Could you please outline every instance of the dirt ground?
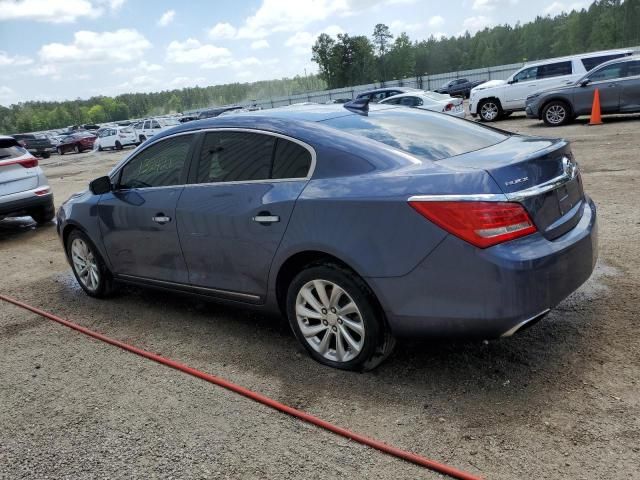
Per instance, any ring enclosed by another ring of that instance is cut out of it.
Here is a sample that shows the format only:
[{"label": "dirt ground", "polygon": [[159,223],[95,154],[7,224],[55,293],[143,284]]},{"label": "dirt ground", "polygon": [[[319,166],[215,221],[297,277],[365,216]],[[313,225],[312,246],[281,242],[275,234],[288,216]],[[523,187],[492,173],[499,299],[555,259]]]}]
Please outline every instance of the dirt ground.
[{"label": "dirt ground", "polygon": [[[565,137],[573,142],[573,151],[582,168],[586,190],[599,207],[600,262],[591,280],[537,325],[509,339],[487,342],[403,342],[379,369],[362,375],[323,368],[305,355],[282,320],[165,293],[129,288],[107,302],[88,298],[76,285],[52,225],[38,228],[27,218],[0,221],[0,292],[45,309],[116,338],[223,377],[351,429],[491,479],[640,479],[640,327],[638,315],[640,288],[640,116],[606,120],[604,126],[590,127],[583,121],[553,130],[516,114],[499,127],[527,134]],[[201,381],[98,342],[3,302],[0,318],[0,478],[346,478],[407,479],[443,477],[307,425]],[[54,156],[42,162],[58,204],[105,172],[122,156],[122,152]]]}]

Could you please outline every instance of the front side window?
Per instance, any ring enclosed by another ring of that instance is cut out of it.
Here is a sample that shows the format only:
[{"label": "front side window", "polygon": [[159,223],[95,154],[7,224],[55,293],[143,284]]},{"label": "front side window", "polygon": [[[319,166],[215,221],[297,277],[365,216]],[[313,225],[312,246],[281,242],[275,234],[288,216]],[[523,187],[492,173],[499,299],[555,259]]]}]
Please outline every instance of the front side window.
[{"label": "front side window", "polygon": [[597,70],[592,73],[588,78],[593,82],[600,81],[604,81],[612,79],[621,78],[623,75],[624,63],[616,63],[604,67]]},{"label": "front side window", "polygon": [[210,132],[205,135],[198,166],[196,183],[205,183],[247,181],[269,179],[271,171],[271,161],[276,137],[262,134],[245,132],[222,131],[220,132]]},{"label": "front side window", "polygon": [[514,78],[514,82],[522,82],[531,81],[537,79],[538,67],[532,67],[523,70],[517,74],[516,74]]},{"label": "front side window", "polygon": [[176,185],[181,184],[182,173],[188,158],[188,154],[193,140],[193,134],[176,136],[156,143],[143,150],[123,167],[119,184],[120,189],[158,187]]},{"label": "front side window", "polygon": [[544,65],[538,67],[537,76],[538,79],[557,77],[557,76],[572,75],[572,61],[566,61],[564,62],[560,62]]}]

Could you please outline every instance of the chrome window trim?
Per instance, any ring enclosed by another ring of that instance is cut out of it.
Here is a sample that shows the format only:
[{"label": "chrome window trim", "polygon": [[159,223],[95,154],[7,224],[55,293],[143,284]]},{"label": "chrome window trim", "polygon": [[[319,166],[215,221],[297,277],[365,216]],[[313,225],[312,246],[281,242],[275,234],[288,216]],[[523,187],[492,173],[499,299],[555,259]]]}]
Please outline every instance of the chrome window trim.
[{"label": "chrome window trim", "polygon": [[221,185],[251,184],[256,183],[273,183],[303,181],[309,181],[312,177],[315,171],[317,162],[317,155],[315,149],[310,145],[298,139],[282,134],[265,130],[237,127],[215,127],[204,129],[180,132],[164,137],[157,142],[154,142],[148,145],[141,150],[132,152],[131,156],[113,170],[109,175],[112,179],[118,176],[119,172],[131,161],[148,148],[155,144],[177,136],[191,134],[232,131],[239,132],[264,134],[287,140],[297,144],[306,149],[311,154],[311,162],[308,173],[306,177],[296,177],[277,179],[243,180],[239,181],[219,182],[197,183],[190,183],[177,185],[156,187],[149,187],[141,189],[146,191],[151,189],[168,188],[173,188],[183,186],[187,187]]},{"label": "chrome window trim", "polygon": [[505,202],[508,200],[505,194],[435,194],[431,195],[416,195],[409,197],[408,201],[436,201],[440,202],[447,201],[480,201],[501,202]]}]

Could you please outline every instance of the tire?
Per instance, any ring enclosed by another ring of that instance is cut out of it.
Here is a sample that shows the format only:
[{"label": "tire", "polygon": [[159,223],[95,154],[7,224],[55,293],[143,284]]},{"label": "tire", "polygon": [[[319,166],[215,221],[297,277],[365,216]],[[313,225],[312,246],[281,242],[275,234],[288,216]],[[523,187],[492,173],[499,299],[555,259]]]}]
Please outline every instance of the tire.
[{"label": "tire", "polygon": [[[313,359],[322,364],[343,370],[364,371],[374,369],[392,352],[395,341],[386,327],[384,316],[373,293],[361,278],[350,270],[332,263],[321,263],[310,266],[299,273],[289,285],[286,302],[288,319],[295,336]],[[323,290],[325,298],[323,302],[319,293]],[[331,304],[334,292],[339,294]],[[341,307],[346,313],[339,315]]]},{"label": "tire", "polygon": [[122,144],[118,141],[116,141],[115,144],[115,149],[118,150],[122,150],[123,148]]},{"label": "tire", "polygon": [[480,102],[478,106],[478,113],[482,122],[491,122],[495,121],[499,119],[502,113],[502,109],[498,100],[487,99]]},{"label": "tire", "polygon": [[57,150],[59,155],[64,155],[64,149],[62,147],[58,147]]},{"label": "tire", "polygon": [[42,152],[42,157],[43,159],[47,159],[50,158],[50,153],[48,152]]},{"label": "tire", "polygon": [[145,135],[141,135],[139,136],[140,144],[145,142],[143,141],[146,141],[146,139]]},{"label": "tire", "polygon": [[75,144],[73,150],[73,152],[77,154],[80,153],[81,153],[81,149],[80,149],[79,145]]},{"label": "tire", "polygon": [[51,222],[55,216],[55,209],[53,203],[51,203],[48,205],[31,210],[28,213],[38,225],[42,225]]},{"label": "tire", "polygon": [[103,148],[100,144],[98,147],[98,151],[101,152],[103,151]]},{"label": "tire", "polygon": [[[97,249],[88,237],[77,228],[68,235],[65,247],[67,255],[77,282],[87,295],[96,298],[108,298],[115,290],[113,278],[105,264]],[[82,262],[89,265],[88,271],[85,275],[81,269]]]},{"label": "tire", "polygon": [[569,106],[565,102],[559,101],[551,101],[542,109],[542,118],[545,124],[553,127],[567,124],[571,119],[573,115]]}]

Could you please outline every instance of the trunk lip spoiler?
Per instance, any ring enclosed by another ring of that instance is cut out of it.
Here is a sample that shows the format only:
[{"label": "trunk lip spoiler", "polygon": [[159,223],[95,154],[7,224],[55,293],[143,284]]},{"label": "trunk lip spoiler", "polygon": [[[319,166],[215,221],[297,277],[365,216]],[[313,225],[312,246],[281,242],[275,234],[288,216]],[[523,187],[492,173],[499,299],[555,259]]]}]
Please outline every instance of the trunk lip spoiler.
[{"label": "trunk lip spoiler", "polygon": [[579,170],[576,163],[572,161],[566,154],[563,158],[563,173],[553,178],[542,183],[516,192],[496,194],[494,193],[478,194],[441,194],[415,195],[410,197],[408,201],[467,201],[518,202],[552,191],[576,178],[579,174]]}]

